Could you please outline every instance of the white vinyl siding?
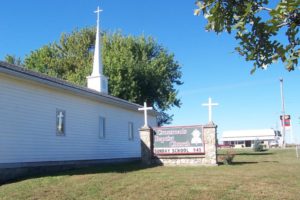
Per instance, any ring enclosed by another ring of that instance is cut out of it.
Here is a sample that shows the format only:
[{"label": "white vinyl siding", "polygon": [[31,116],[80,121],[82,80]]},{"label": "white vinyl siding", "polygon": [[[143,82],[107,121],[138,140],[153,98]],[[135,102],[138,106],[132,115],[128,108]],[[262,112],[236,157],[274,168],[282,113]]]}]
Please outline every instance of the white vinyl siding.
[{"label": "white vinyl siding", "polygon": [[[129,110],[103,103],[83,97],[72,94],[65,90],[42,85],[28,80],[16,78],[0,73],[0,163],[36,162],[45,161],[89,160],[96,159],[131,158],[140,157],[140,140],[136,139],[132,141],[128,141],[128,121],[134,122],[133,132],[135,138],[139,138],[138,129],[143,126],[143,112]],[[64,137],[57,137],[55,133],[56,131],[56,109],[62,109],[66,111],[65,126],[66,133]],[[105,140],[99,139],[99,113],[105,117]],[[155,117],[149,116],[149,123],[152,127],[156,125],[156,121]]]}]

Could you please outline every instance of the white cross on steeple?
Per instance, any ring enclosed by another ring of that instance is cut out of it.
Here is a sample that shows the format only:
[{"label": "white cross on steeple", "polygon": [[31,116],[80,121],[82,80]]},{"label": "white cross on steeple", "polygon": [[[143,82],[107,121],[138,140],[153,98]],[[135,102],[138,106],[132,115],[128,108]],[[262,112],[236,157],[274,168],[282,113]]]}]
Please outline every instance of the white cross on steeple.
[{"label": "white cross on steeple", "polygon": [[220,104],[216,103],[212,103],[211,97],[209,97],[208,102],[209,103],[205,103],[201,105],[204,106],[208,106],[208,118],[209,122],[212,122],[212,106],[217,106]]},{"label": "white cross on steeple", "polygon": [[144,119],[145,123],[144,121],[144,127],[148,127],[147,111],[148,110],[153,110],[153,107],[147,107],[147,103],[145,101],[144,103],[144,107],[142,108],[138,108],[139,111],[144,111]]},{"label": "white cross on steeple", "polygon": [[93,12],[96,13],[97,13],[97,26],[99,24],[100,16],[100,14],[103,10],[98,7],[100,6],[98,6],[96,11]]}]

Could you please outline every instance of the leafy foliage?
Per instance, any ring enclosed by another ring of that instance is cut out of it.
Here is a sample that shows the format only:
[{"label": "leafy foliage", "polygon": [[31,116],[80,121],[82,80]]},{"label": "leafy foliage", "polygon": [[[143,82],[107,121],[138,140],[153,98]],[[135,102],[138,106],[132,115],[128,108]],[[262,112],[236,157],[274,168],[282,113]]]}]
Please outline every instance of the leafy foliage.
[{"label": "leafy foliage", "polygon": [[225,154],[223,155],[219,155],[218,157],[219,161],[223,163],[225,165],[231,165],[233,162],[234,156],[235,158],[236,153],[235,151],[231,149],[232,150],[227,150]]},{"label": "leafy foliage", "polygon": [[[109,93],[114,96],[136,103],[141,104],[145,101],[161,113],[159,120],[160,124],[169,123],[172,117],[165,112],[173,106],[180,106],[180,100],[176,97],[177,93],[175,86],[183,84],[180,80],[181,76],[180,65],[174,59],[174,55],[169,53],[164,47],[156,43],[154,39],[150,37],[141,36],[137,37],[129,36],[124,36],[120,33],[109,34],[104,33],[102,37],[104,74],[109,77]],[[93,49],[95,41],[95,29],[91,28],[86,28],[81,30],[76,30],[69,34],[62,34],[59,42],[55,42],[44,46],[38,50],[32,51],[30,55],[25,58],[24,63],[27,68],[69,81],[84,86],[86,85],[86,77],[91,74],[92,69]]]},{"label": "leafy foliage", "polygon": [[81,30],[76,30],[69,34],[62,34],[58,43],[56,42],[44,46],[39,49],[32,51],[30,55],[25,58],[24,63],[27,68],[33,70],[55,77],[59,78],[84,86],[86,85],[86,77],[90,74],[92,69],[91,65],[93,57],[91,49],[95,41],[95,30],[86,28]]},{"label": "leafy foliage", "polygon": [[[225,31],[231,34],[234,30],[235,37],[239,42],[239,46],[234,49],[241,55],[245,57],[246,61],[250,61],[254,62],[254,67],[251,73],[255,71],[256,68],[266,68],[271,64],[280,60],[285,64],[288,71],[294,70],[297,66],[300,55],[300,40],[299,36],[300,16],[300,0],[282,0],[273,8],[268,8],[270,2],[267,0],[202,0],[196,2],[197,9],[195,9],[194,14],[199,16],[202,12],[207,21],[206,30],[218,33]],[[283,35],[284,32],[286,40],[279,41],[279,35]]]},{"label": "leafy foliage", "polygon": [[22,61],[21,58],[18,57],[17,59],[14,55],[6,55],[4,59],[5,59],[5,61],[11,64],[17,65],[21,66],[22,65]]},{"label": "leafy foliage", "polygon": [[256,152],[259,152],[264,151],[264,147],[263,146],[259,140],[256,140],[253,146],[253,150]]},{"label": "leafy foliage", "polygon": [[[103,39],[104,74],[109,75],[110,94],[134,102],[141,104],[145,101],[154,106],[158,110],[164,111],[168,109],[173,105],[180,107],[180,101],[176,98],[177,92],[173,86],[183,84],[180,80],[181,74],[179,64],[174,59],[174,55],[167,52],[163,47],[159,45],[150,37],[149,38],[141,37],[123,37],[121,34],[117,33],[108,38],[107,34]],[[170,117],[165,112],[161,112],[159,121],[162,123],[168,123]]]}]

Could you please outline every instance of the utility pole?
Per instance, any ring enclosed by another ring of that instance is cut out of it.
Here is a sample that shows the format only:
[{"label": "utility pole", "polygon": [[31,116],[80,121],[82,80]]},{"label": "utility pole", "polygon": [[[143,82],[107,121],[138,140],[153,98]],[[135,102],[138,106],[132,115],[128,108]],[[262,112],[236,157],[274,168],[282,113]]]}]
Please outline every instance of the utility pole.
[{"label": "utility pole", "polygon": [[284,102],[283,87],[283,78],[280,78],[280,88],[281,94],[282,110],[282,121],[281,119],[282,127],[282,132],[283,142],[282,147],[285,148],[286,148],[285,133],[286,135],[285,122],[285,107]]}]

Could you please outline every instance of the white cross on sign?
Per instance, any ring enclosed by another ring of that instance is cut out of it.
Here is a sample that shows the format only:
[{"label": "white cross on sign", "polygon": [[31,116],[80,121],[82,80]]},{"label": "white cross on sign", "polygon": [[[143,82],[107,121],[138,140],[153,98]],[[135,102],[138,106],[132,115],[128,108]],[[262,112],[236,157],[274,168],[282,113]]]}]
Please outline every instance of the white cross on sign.
[{"label": "white cross on sign", "polygon": [[153,110],[153,107],[147,107],[147,105],[145,101],[144,103],[144,107],[142,108],[138,108],[139,111],[144,111],[144,119],[145,123],[144,121],[144,127],[148,127],[147,111],[148,110]]},{"label": "white cross on sign", "polygon": [[61,131],[62,131],[63,122],[63,118],[64,116],[62,111],[60,111],[58,117],[57,115],[58,121],[58,130]]},{"label": "white cross on sign", "polygon": [[216,103],[212,103],[211,97],[209,97],[208,102],[209,103],[205,103],[201,105],[204,106],[208,106],[208,118],[209,122],[212,122],[212,106],[217,106],[220,104]]}]

